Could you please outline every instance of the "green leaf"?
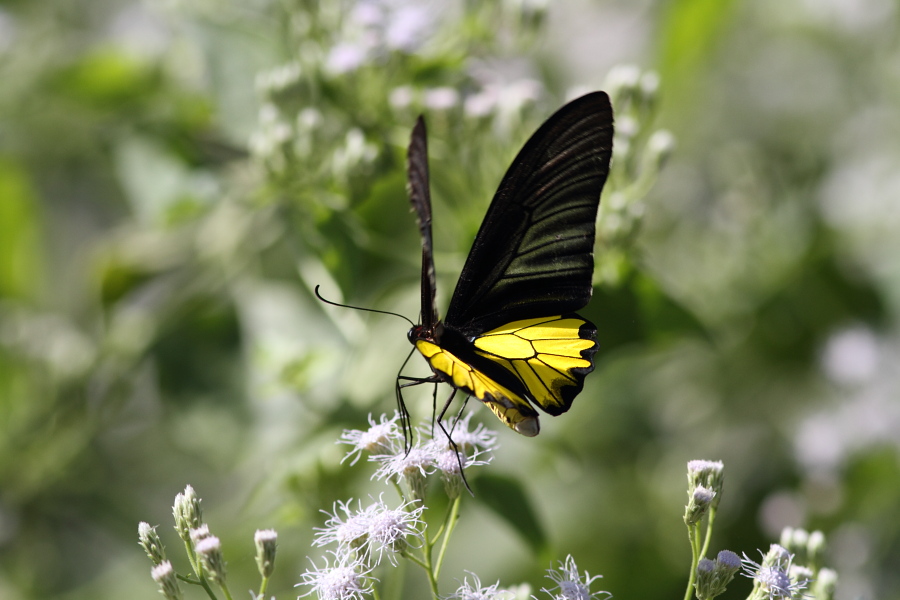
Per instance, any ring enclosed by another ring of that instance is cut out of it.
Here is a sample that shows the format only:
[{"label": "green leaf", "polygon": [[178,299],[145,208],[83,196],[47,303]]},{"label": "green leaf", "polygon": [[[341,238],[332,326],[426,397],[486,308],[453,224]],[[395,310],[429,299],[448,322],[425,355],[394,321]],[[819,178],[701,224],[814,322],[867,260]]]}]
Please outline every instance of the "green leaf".
[{"label": "green leaf", "polygon": [[623,273],[618,285],[604,285],[595,287],[593,298],[589,307],[582,313],[597,325],[602,354],[628,344],[640,342],[664,342],[686,335],[710,339],[710,333],[697,317],[672,296],[649,274],[631,264]]},{"label": "green leaf", "polygon": [[535,554],[539,555],[546,551],[548,545],[546,535],[525,489],[517,479],[502,476],[482,474],[473,482],[475,498],[506,522],[524,539]]},{"label": "green leaf", "polygon": [[41,258],[39,234],[38,202],[27,175],[18,165],[11,161],[0,158],[0,296],[24,298],[33,296],[42,280],[43,262]]}]

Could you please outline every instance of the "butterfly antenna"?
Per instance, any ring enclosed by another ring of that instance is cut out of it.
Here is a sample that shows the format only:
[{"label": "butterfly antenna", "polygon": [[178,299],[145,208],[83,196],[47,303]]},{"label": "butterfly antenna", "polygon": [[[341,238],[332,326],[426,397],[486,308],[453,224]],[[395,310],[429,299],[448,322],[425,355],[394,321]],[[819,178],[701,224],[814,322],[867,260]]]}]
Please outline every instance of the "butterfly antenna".
[{"label": "butterfly antenna", "polygon": [[314,292],[315,296],[321,301],[327,304],[338,307],[352,309],[362,311],[395,316],[405,320],[409,323],[412,328],[416,325],[412,321],[403,315],[393,312],[380,310],[349,305],[338,303],[327,299],[322,296],[319,291],[320,285],[316,285]]}]

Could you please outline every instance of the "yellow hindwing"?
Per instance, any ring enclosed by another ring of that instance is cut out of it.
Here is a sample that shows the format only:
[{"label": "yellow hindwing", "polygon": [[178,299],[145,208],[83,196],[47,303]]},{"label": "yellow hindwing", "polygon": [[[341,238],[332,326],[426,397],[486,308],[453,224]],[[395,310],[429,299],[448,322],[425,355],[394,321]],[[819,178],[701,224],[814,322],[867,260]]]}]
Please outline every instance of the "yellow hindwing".
[{"label": "yellow hindwing", "polygon": [[537,413],[525,399],[501,385],[486,375],[460,359],[450,352],[431,342],[419,339],[414,345],[427,360],[433,369],[447,376],[455,387],[475,397],[486,404],[503,423],[518,432],[527,436],[537,435],[539,428]]},{"label": "yellow hindwing", "polygon": [[583,376],[573,370],[591,368],[591,361],[582,358],[582,352],[596,346],[595,340],[580,337],[579,332],[585,321],[576,317],[553,316],[515,321],[487,332],[473,340],[479,354],[503,365],[520,379],[540,406],[555,414],[568,408],[562,392],[568,386],[578,386]]}]

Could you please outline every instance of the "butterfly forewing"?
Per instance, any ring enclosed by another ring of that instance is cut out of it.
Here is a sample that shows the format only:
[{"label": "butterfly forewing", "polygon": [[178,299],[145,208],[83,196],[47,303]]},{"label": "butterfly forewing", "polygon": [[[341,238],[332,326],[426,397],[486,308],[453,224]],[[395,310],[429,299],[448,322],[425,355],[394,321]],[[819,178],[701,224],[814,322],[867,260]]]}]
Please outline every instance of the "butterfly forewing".
[{"label": "butterfly forewing", "polygon": [[602,188],[607,176],[612,146],[613,123],[611,107],[606,93],[594,92],[569,103],[548,119],[529,140],[513,162],[502,181],[478,233],[453,295],[445,323],[470,336],[515,320],[568,313],[586,305],[591,297],[595,222]]},{"label": "butterfly forewing", "polygon": [[423,328],[430,331],[438,321],[438,313],[436,307],[436,287],[431,223],[432,219],[428,162],[426,125],[420,115],[412,132],[407,158],[408,190],[411,203],[415,212],[422,241],[421,306],[421,324]]}]

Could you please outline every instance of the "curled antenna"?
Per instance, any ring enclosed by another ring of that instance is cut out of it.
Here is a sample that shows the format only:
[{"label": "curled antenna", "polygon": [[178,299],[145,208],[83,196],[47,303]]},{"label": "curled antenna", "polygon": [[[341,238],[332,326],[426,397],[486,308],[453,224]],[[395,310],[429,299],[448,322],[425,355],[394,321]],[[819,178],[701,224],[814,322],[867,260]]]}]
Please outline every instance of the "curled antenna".
[{"label": "curled antenna", "polygon": [[319,291],[320,285],[316,285],[314,289],[314,294],[320,301],[333,306],[369,312],[394,316],[405,320],[409,323],[411,327],[415,327],[415,323],[403,315],[393,312],[355,306],[338,303],[327,299],[322,296]]}]

